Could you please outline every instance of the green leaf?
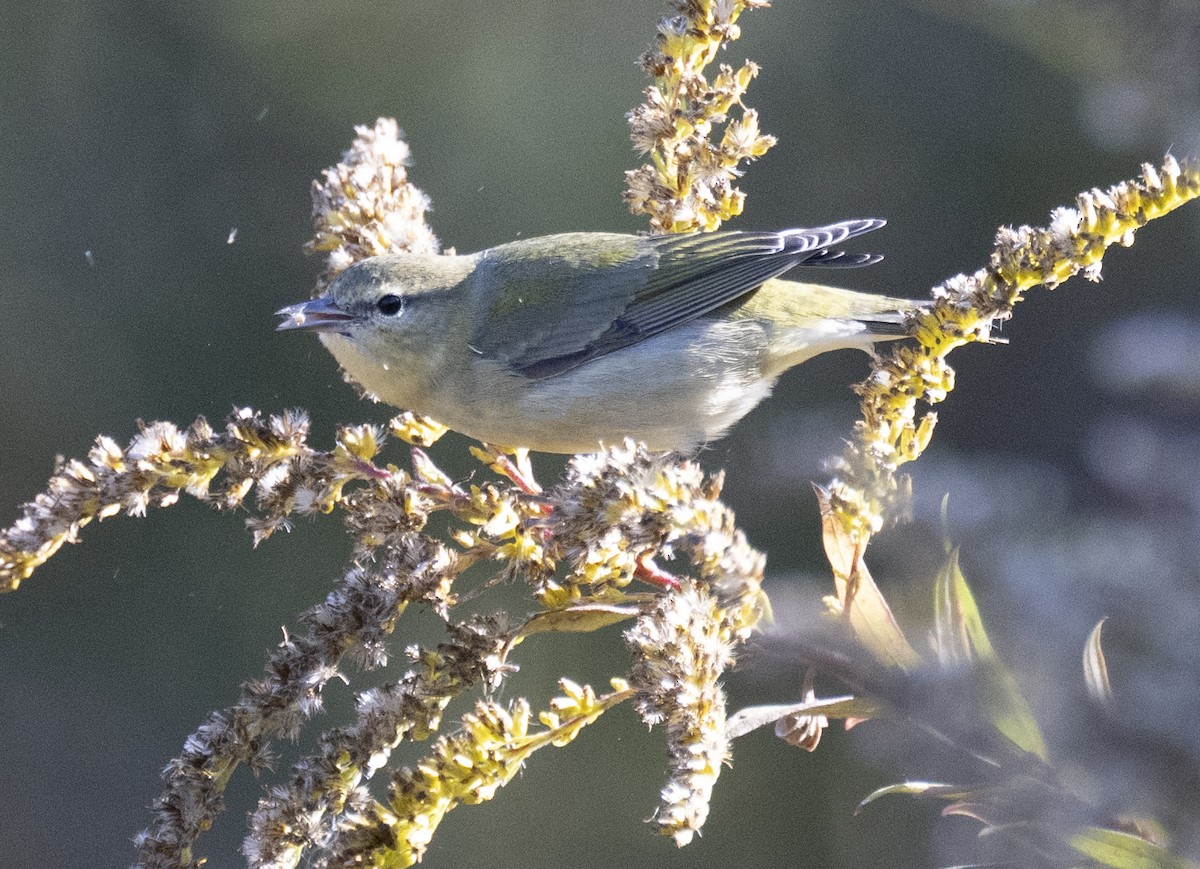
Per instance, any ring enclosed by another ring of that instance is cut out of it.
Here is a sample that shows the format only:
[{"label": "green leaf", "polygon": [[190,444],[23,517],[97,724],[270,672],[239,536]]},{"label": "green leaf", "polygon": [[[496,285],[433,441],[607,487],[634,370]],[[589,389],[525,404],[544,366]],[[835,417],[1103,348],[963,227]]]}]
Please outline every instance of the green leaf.
[{"label": "green leaf", "polygon": [[960,568],[958,548],[953,548],[949,553],[935,583],[935,644],[940,661],[944,666],[970,665],[983,680],[988,700],[988,715],[994,727],[1009,740],[1023,750],[1047,760],[1047,748],[1030,706],[1021,694],[1015,679],[998,658],[988,636],[977,604]]},{"label": "green leaf", "polygon": [[1070,838],[1069,843],[1072,847],[1100,865],[1114,869],[1200,869],[1197,864],[1172,854],[1164,848],[1136,835],[1103,828],[1094,827],[1086,829]]},{"label": "green leaf", "polygon": [[977,660],[994,661],[996,656],[983,624],[979,609],[960,568],[958,547],[950,550],[935,583],[935,639],[940,661],[944,664],[966,663]]},{"label": "green leaf", "polygon": [[545,632],[587,633],[637,616],[640,612],[638,606],[588,603],[538,613],[529,618],[518,633],[519,638]]}]

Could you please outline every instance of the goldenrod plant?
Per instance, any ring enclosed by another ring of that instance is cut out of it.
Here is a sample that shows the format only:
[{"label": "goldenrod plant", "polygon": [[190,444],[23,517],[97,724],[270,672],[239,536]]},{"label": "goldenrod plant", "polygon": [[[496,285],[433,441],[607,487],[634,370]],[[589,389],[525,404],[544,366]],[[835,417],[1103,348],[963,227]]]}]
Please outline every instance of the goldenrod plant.
[{"label": "goldenrod plant", "polygon": [[[871,535],[904,515],[910,486],[898,469],[918,457],[932,438],[935,417],[923,407],[944,400],[955,384],[946,354],[967,343],[986,340],[1031,287],[1055,286],[1080,271],[1096,280],[1105,248],[1130,243],[1139,227],[1200,195],[1200,162],[1167,157],[1129,182],[1080,194],[1074,206],[1055,210],[1047,228],[1001,229],[988,266],[934,287],[932,304],[909,316],[909,339],[877,357],[860,391],[862,416],[832,479],[818,487],[823,535],[835,585],[813,629],[770,640],[785,665],[805,674],[803,698],[729,714],[721,680],[771,613],[761,585],[766,558],[749,545],[721,496],[722,474],[707,474],[694,459],[655,454],[632,441],[571,459],[560,481],[545,486],[534,477],[526,451],[476,447],[479,474],[457,483],[425,452],[446,430],[435,421],[403,412],[387,426],[345,426],[326,450],[312,445],[306,414],[237,410],[219,427],[199,418],[185,430],[164,422],[143,425],[126,447],[101,436],[85,460],[62,461],[47,487],[0,536],[0,590],[13,591],[92,521],[172,505],[185,493],[221,509],[245,508],[256,545],[301,516],[338,513],[353,544],[349,563],[334,592],[304,613],[230,707],[210,714],[169,764],[151,824],[135,841],[140,867],[200,866],[199,839],[222,809],[222,793],[239,767],[264,772],[276,740],[295,737],[322,709],[322,689],[346,670],[388,668],[409,605],[421,604],[441,619],[445,636],[436,646],[407,646],[394,679],[357,695],[354,721],[324,730],[312,751],[264,794],[251,816],[244,850],[252,866],[408,866],[422,859],[447,811],[493,799],[539,748],[566,746],[583,729],[623,702],[666,734],[668,772],[653,827],[684,847],[702,830],[720,770],[732,760],[732,740],[768,722],[786,742],[815,751],[830,720],[890,719],[932,735],[949,752],[970,756],[977,779],[907,782],[882,788],[863,801],[898,792],[949,800],[948,812],[977,817],[991,834],[1010,836],[1025,866],[1183,866],[1145,824],[1096,818],[1058,774],[1035,713],[991,643],[952,548],[932,586],[935,616],[928,645],[900,625],[864,562]],[[769,6],[764,0],[677,0],[642,63],[654,81],[630,119],[634,144],[650,161],[627,175],[626,202],[658,232],[708,231],[740,213],[745,195],[733,185],[746,163],[775,144],[742,100],[758,68],[751,62],[705,74],[721,48],[738,37],[741,13]],[[329,257],[318,290],[356,261],[388,252],[437,253],[440,245],[425,221],[429,200],[407,178],[409,150],[393,120],[359,128],[351,150],[314,185],[314,249]],[[526,697],[497,700],[522,644],[544,633],[584,633],[624,624],[630,663],[601,690],[560,677],[554,697],[539,713]],[[478,604],[499,580],[521,584],[527,609],[498,608],[459,619],[457,606],[469,592]],[[1099,704],[1114,702],[1098,627],[1084,650],[1084,679]],[[402,741],[430,742],[424,760],[401,766],[391,756]],[[405,467],[379,458],[389,435],[411,445]],[[471,697],[471,710],[444,724],[451,702]],[[445,535],[430,531],[430,516],[449,516]],[[838,684],[844,692],[820,698],[817,685]],[[387,780],[386,796],[369,788],[376,776]]]}]

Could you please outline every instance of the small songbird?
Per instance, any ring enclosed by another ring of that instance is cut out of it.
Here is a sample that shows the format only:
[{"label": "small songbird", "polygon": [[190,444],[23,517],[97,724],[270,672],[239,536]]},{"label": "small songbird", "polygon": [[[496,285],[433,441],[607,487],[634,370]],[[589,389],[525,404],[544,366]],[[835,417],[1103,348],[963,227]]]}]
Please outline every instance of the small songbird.
[{"label": "small songbird", "polygon": [[629,436],[657,450],[688,451],[721,435],[766,397],[782,372],[822,352],[844,348],[870,350],[874,342],[903,337],[905,316],[920,306],[918,302],[777,279],[796,266],[844,267],[871,264],[880,257],[834,250],[832,246],[884,226],[884,220],[857,219],[820,227],[779,231],[647,236],[600,233],[569,233],[516,241],[469,255],[387,255],[361,261],[338,276],[322,297],[282,308],[280,330],[313,330],[349,375],[369,393],[395,406],[429,416],[457,431],[494,445],[560,453],[591,452]]}]

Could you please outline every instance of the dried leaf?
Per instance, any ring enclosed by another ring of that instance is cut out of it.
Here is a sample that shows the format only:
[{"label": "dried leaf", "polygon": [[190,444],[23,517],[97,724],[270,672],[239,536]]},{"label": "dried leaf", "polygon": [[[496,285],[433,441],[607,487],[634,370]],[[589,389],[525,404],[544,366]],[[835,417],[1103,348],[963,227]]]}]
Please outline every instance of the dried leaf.
[{"label": "dried leaf", "polygon": [[815,485],[822,521],[823,546],[833,571],[837,595],[842,611],[856,637],[865,645],[880,662],[907,670],[920,665],[920,659],[902,633],[889,606],[873,580],[862,558],[865,542],[854,540],[832,509],[828,490]]},{"label": "dried leaf", "polygon": [[834,718],[871,718],[879,712],[879,705],[850,695],[790,704],[768,705],[749,707],[738,711],[729,718],[726,727],[727,737],[734,739],[790,715],[803,714],[818,714]]},{"label": "dried leaf", "polygon": [[1102,627],[1106,619],[1101,619],[1090,633],[1083,652],[1083,667],[1085,681],[1089,695],[1100,704],[1111,701],[1113,694],[1109,680],[1106,661],[1101,642]]},{"label": "dried leaf", "polygon": [[450,490],[455,486],[453,480],[440,469],[424,451],[418,447],[414,447],[411,451],[413,474],[415,478],[429,484]]},{"label": "dried leaf", "polygon": [[910,781],[890,785],[877,789],[864,798],[855,810],[856,815],[869,804],[881,797],[894,794],[899,794],[917,796],[927,796],[939,798],[960,800],[969,798],[974,795],[972,791],[959,786],[947,784],[921,781]]}]

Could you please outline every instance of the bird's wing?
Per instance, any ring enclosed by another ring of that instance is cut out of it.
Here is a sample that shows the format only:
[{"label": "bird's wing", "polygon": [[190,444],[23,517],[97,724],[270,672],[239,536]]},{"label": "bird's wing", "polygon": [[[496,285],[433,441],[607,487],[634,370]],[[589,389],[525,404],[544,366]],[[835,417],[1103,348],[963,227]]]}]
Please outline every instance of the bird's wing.
[{"label": "bird's wing", "polygon": [[[616,234],[573,233],[509,243],[482,253],[473,273],[475,303],[479,306],[471,320],[476,325],[470,344],[471,350],[526,375],[528,367],[577,354],[590,346],[621,316],[655,268],[657,256],[644,237]],[[549,377],[549,372],[527,376]]]},{"label": "bird's wing", "polygon": [[832,246],[885,225],[883,220],[862,219],[809,229],[792,229],[779,232],[729,232],[641,237],[611,234],[600,245],[594,233],[557,236],[554,255],[546,257],[548,239],[506,245],[504,256],[483,256],[475,276],[505,290],[489,298],[471,347],[477,352],[498,360],[530,379],[551,377],[692,320],[737,299],[797,265],[854,266],[876,262],[879,257],[831,250]]}]

